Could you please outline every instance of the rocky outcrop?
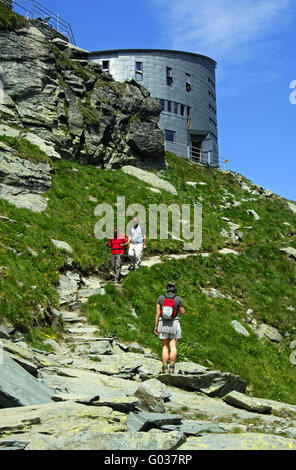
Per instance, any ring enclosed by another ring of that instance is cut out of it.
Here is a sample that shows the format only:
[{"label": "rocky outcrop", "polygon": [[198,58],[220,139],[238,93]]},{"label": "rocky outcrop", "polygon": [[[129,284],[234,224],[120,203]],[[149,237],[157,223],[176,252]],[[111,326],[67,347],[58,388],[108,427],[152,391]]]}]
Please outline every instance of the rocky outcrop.
[{"label": "rocky outcrop", "polygon": [[32,27],[10,32],[0,31],[0,44],[1,52],[0,75],[4,90],[3,100],[0,104],[0,117],[6,124],[15,126],[42,139],[64,158],[74,159],[82,163],[93,164],[101,168],[118,168],[125,164],[161,168],[165,167],[163,134],[157,125],[161,109],[157,100],[150,97],[146,89],[133,80],[125,83],[115,82],[109,74],[102,72],[101,67],[88,61],[88,53],[58,38],[51,41],[37,29]]},{"label": "rocky outcrop", "polygon": [[51,187],[51,178],[50,174],[52,170],[51,166],[47,162],[34,163],[17,156],[17,152],[11,147],[0,141],[0,198],[4,199],[19,208],[25,208],[38,213],[44,211],[47,207],[47,202],[41,195]]}]

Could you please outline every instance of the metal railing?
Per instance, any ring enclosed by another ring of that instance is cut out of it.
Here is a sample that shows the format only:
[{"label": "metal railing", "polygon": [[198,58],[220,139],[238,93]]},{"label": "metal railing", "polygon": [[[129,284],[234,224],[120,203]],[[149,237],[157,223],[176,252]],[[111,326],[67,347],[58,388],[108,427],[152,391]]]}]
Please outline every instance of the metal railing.
[{"label": "metal railing", "polygon": [[48,26],[63,35],[66,36],[69,42],[75,45],[74,37],[71,26],[68,22],[61,18],[58,14],[54,13],[45,7],[35,0],[0,0],[9,7],[13,6],[13,11],[22,15],[26,17],[27,19],[38,20],[46,26]]},{"label": "metal railing", "polygon": [[171,152],[188,159],[198,164],[211,166],[212,167],[218,167],[226,171],[226,165],[230,160],[223,158],[213,151],[205,151],[192,146],[174,142],[165,141],[165,151]]}]

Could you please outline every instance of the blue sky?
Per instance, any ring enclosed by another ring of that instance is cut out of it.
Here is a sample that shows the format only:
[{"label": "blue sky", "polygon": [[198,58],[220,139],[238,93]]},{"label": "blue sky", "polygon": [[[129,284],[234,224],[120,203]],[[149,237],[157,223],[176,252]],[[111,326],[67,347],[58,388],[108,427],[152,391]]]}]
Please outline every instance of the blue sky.
[{"label": "blue sky", "polygon": [[292,105],[289,98],[292,91],[290,84],[296,77],[295,33],[296,7],[295,0],[116,0],[110,1],[86,0],[80,3],[69,0],[39,0],[46,6],[66,19],[71,23],[77,45],[88,50],[97,50],[117,48],[174,48],[209,55],[218,62],[217,76],[218,115],[220,155],[230,160],[228,168],[243,174],[254,182],[289,199],[296,200],[296,186],[295,182],[296,158],[295,143],[296,104]]}]

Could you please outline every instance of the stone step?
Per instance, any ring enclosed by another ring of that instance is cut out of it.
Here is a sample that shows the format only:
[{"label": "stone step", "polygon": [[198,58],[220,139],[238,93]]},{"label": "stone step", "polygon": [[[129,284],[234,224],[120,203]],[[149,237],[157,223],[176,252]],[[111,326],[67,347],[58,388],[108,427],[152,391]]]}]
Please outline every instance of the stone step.
[{"label": "stone step", "polygon": [[72,334],[75,335],[93,334],[94,333],[99,331],[97,327],[87,326],[83,326],[83,324],[80,328],[78,325],[75,327],[73,327],[67,328],[67,331]]}]

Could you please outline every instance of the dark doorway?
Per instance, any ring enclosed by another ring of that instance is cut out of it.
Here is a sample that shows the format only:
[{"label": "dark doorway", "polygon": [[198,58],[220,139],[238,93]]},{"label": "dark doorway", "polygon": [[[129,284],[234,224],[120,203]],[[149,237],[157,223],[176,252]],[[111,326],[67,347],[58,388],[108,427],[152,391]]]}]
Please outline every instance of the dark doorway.
[{"label": "dark doorway", "polygon": [[192,161],[199,163],[201,163],[202,149],[201,151],[202,139],[199,140],[192,140]]}]

